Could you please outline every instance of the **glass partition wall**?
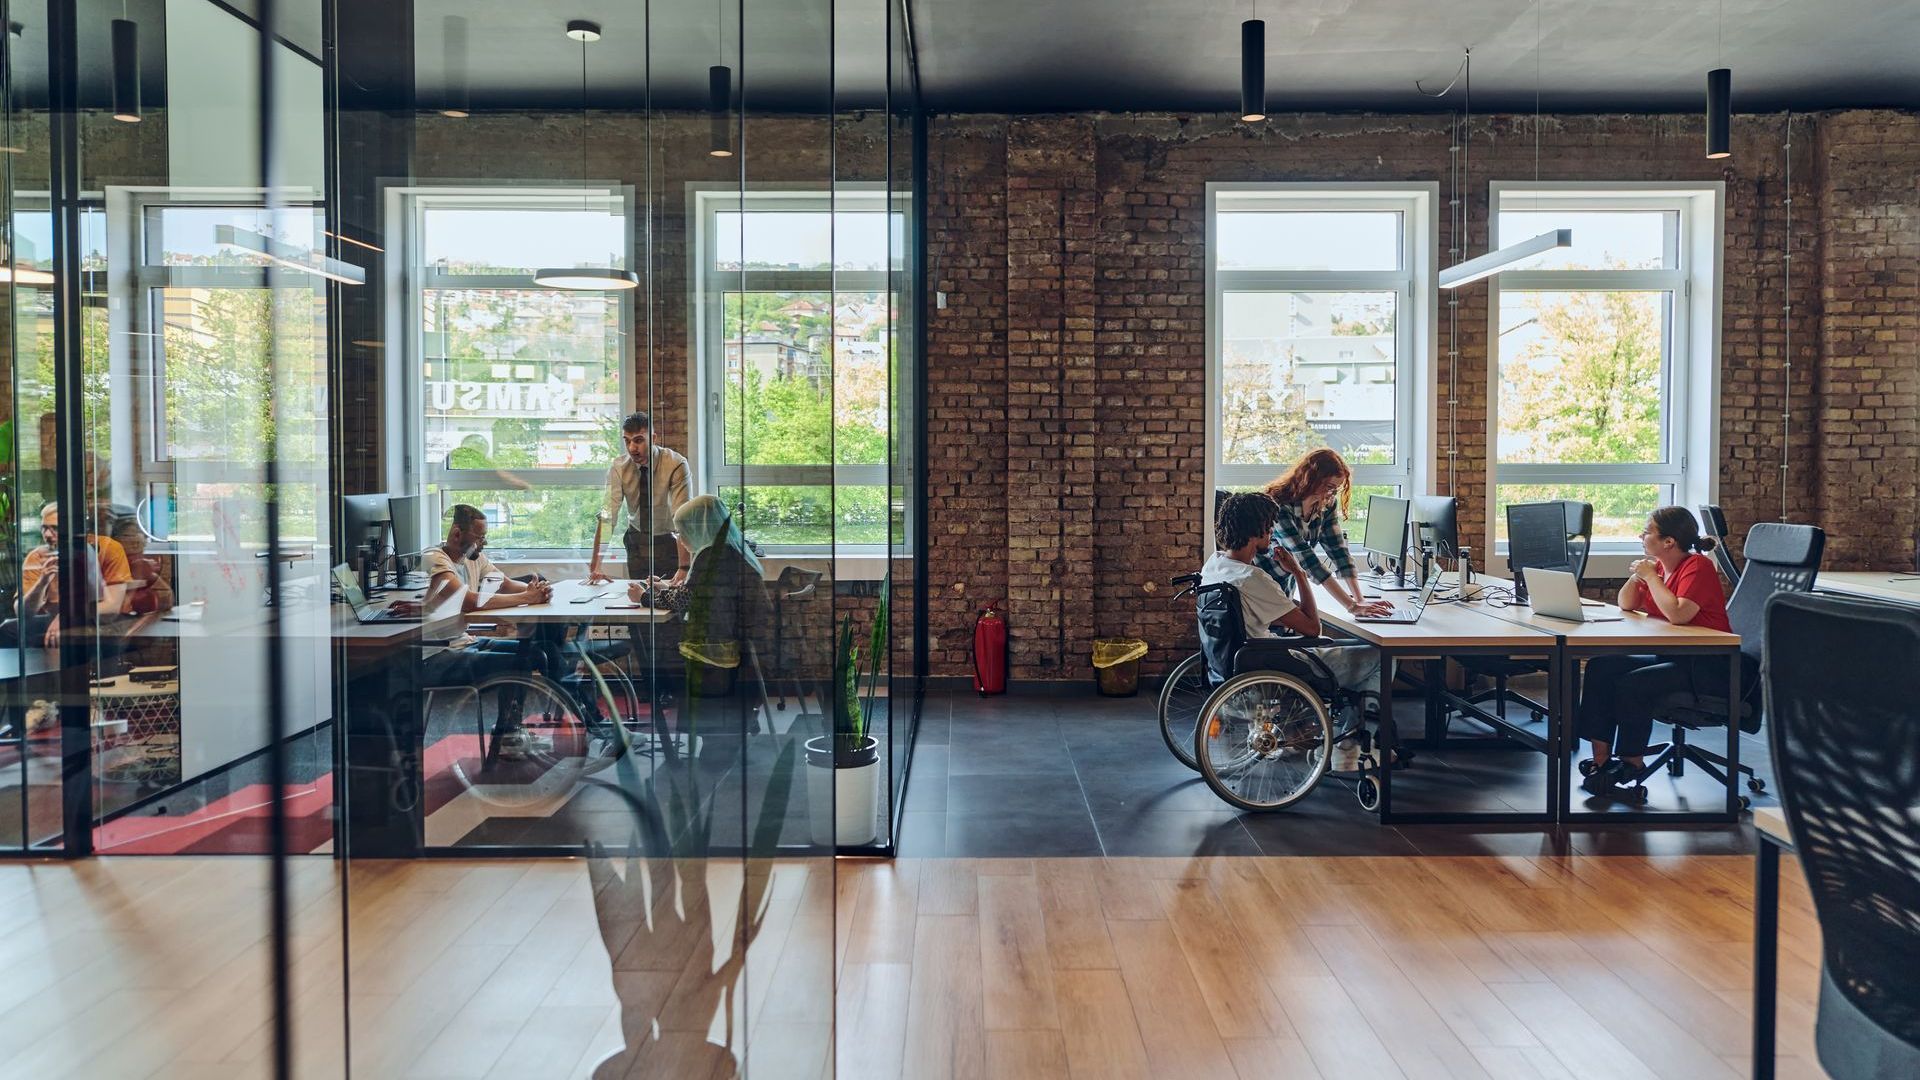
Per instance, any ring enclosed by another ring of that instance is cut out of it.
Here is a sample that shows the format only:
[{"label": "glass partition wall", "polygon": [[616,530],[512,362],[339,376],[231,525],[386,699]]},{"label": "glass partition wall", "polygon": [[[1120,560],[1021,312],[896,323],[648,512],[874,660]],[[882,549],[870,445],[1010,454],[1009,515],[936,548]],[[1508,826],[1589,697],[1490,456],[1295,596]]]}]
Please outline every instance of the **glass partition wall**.
[{"label": "glass partition wall", "polygon": [[[499,1075],[821,1074],[832,1070],[835,854],[890,852],[924,672],[917,167],[920,126],[900,4],[730,2],[704,10],[591,2],[570,13],[386,0],[60,0],[9,9],[0,115],[0,367],[1,546],[0,848],[28,855],[100,856],[152,940],[138,962],[178,970],[178,994],[125,1039],[101,1040],[48,1005],[43,1049],[0,1045],[0,1068],[114,1073],[116,1061],[167,1063],[186,1074],[390,1076],[433,1065]],[[10,972],[10,996],[64,976]]]}]

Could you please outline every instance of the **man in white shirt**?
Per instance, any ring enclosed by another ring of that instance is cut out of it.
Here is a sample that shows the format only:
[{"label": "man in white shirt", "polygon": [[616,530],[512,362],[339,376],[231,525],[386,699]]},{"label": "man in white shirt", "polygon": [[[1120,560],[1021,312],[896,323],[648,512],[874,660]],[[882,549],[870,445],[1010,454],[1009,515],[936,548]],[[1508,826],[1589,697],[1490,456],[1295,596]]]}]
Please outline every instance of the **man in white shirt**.
[{"label": "man in white shirt", "polygon": [[[673,533],[673,516],[693,495],[687,458],[654,442],[650,416],[644,412],[632,412],[622,422],[623,457],[609,466],[602,525],[609,536],[625,510],[628,524],[621,536],[627,559],[627,576],[634,579],[667,578],[670,584],[683,584],[691,562],[690,548]],[[597,531],[588,580],[591,584],[611,580],[602,570],[601,534]]]},{"label": "man in white shirt", "polygon": [[[1274,545],[1272,532],[1279,510],[1273,500],[1261,492],[1229,496],[1216,510],[1216,550],[1201,569],[1201,584],[1231,583],[1238,592],[1245,629],[1249,639],[1272,639],[1276,625],[1305,637],[1318,637],[1323,632],[1310,576],[1288,550]],[[1377,653],[1368,645],[1318,647],[1310,650],[1326,664],[1342,687],[1365,693],[1379,668]],[[1295,580],[1296,602],[1256,560],[1269,555],[1276,566]]]},{"label": "man in white shirt", "polygon": [[456,504],[452,509],[452,522],[445,542],[424,552],[423,563],[429,582],[425,605],[428,611],[436,611],[458,595],[461,613],[546,603],[552,599],[552,585],[537,577],[530,583],[507,578],[484,554],[487,538],[487,521],[483,512],[469,504]]}]

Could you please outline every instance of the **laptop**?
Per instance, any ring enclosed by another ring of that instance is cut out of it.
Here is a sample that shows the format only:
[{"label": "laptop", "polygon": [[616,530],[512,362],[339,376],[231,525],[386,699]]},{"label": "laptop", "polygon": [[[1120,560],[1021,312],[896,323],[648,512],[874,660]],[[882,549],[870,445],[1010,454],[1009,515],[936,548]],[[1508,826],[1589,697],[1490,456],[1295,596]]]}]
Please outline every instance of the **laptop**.
[{"label": "laptop", "polygon": [[1417,623],[1429,604],[1441,577],[1440,573],[1428,573],[1425,584],[1404,604],[1396,604],[1390,613],[1382,615],[1353,615],[1354,622],[1397,624],[1408,624]]},{"label": "laptop", "polygon": [[1569,572],[1536,568],[1525,570],[1529,586],[1530,604],[1534,615],[1571,622],[1593,622],[1620,621],[1623,617],[1618,614],[1589,614],[1578,592],[1578,583],[1575,575]]},{"label": "laptop", "polygon": [[[378,606],[370,602],[359,585],[355,574],[345,563],[333,568],[334,577],[340,588],[342,596],[352,608],[357,621],[361,623],[412,622],[422,621],[418,603],[409,601],[398,601]],[[402,609],[396,606],[403,603],[408,605]]]}]

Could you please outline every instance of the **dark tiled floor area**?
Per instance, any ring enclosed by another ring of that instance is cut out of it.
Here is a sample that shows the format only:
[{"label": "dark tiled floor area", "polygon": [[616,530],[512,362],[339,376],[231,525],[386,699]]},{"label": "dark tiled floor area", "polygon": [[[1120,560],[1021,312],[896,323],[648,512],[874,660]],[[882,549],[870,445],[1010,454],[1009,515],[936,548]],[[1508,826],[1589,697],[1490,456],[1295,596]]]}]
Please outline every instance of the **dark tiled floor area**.
[{"label": "dark tiled floor area", "polygon": [[[1556,852],[1642,854],[1751,852],[1755,843],[1750,826],[1667,826],[1583,822],[1574,826],[1384,826],[1358,806],[1350,783],[1331,776],[1289,812],[1241,814],[1218,799],[1198,776],[1171,757],[1158,731],[1154,697],[1145,686],[1137,698],[1102,698],[1093,693],[1019,693],[983,699],[969,693],[928,692],[907,791],[897,854],[903,857],[1486,854]],[[1411,769],[1395,774],[1395,809],[1470,810],[1539,809],[1544,801],[1544,758],[1524,751],[1463,750],[1420,754]],[[1650,810],[1716,806],[1724,790],[1695,769],[1683,777],[1650,779]],[[1412,696],[1395,702],[1402,732],[1418,731],[1422,702]],[[1768,777],[1765,737],[1745,736],[1740,753]],[[1577,810],[1631,809],[1581,795]],[[1455,735],[1479,734],[1474,725],[1456,720]]]}]

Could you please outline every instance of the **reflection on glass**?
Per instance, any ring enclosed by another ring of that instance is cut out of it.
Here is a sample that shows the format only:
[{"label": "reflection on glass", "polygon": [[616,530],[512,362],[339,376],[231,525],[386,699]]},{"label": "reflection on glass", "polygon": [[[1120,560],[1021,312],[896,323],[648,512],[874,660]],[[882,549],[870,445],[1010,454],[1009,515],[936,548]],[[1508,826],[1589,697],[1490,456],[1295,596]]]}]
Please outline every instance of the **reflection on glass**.
[{"label": "reflection on glass", "polygon": [[[160,329],[157,373],[164,390],[159,442],[167,459],[202,461],[244,461],[259,454],[271,431],[277,407],[282,462],[314,462],[324,444],[323,413],[316,391],[324,387],[325,304],[319,294],[305,290],[250,288],[167,287],[151,293]],[[276,378],[268,354],[269,342],[278,355],[278,393],[270,392]]]},{"label": "reflection on glass", "polygon": [[1643,463],[1664,461],[1663,388],[1672,294],[1665,292],[1525,292],[1501,291],[1497,447],[1500,461],[1512,463]]},{"label": "reflection on glass", "polygon": [[[526,274],[543,267],[586,266],[620,268],[628,266],[626,214],[604,206],[581,208],[581,198],[524,196],[515,205],[478,207],[434,206],[422,210],[421,264],[453,274]],[[529,208],[528,202],[547,204]]]},{"label": "reflection on glass", "polygon": [[719,211],[715,221],[713,269],[725,271],[781,271],[812,270],[873,271],[902,268],[906,215],[881,211],[766,211]]},{"label": "reflection on glass", "polygon": [[1351,464],[1389,463],[1395,459],[1395,383],[1397,367],[1396,294],[1392,292],[1287,292],[1227,292],[1221,314],[1223,357],[1220,403],[1221,462],[1233,464],[1290,464],[1307,450],[1324,444],[1340,451]]}]

